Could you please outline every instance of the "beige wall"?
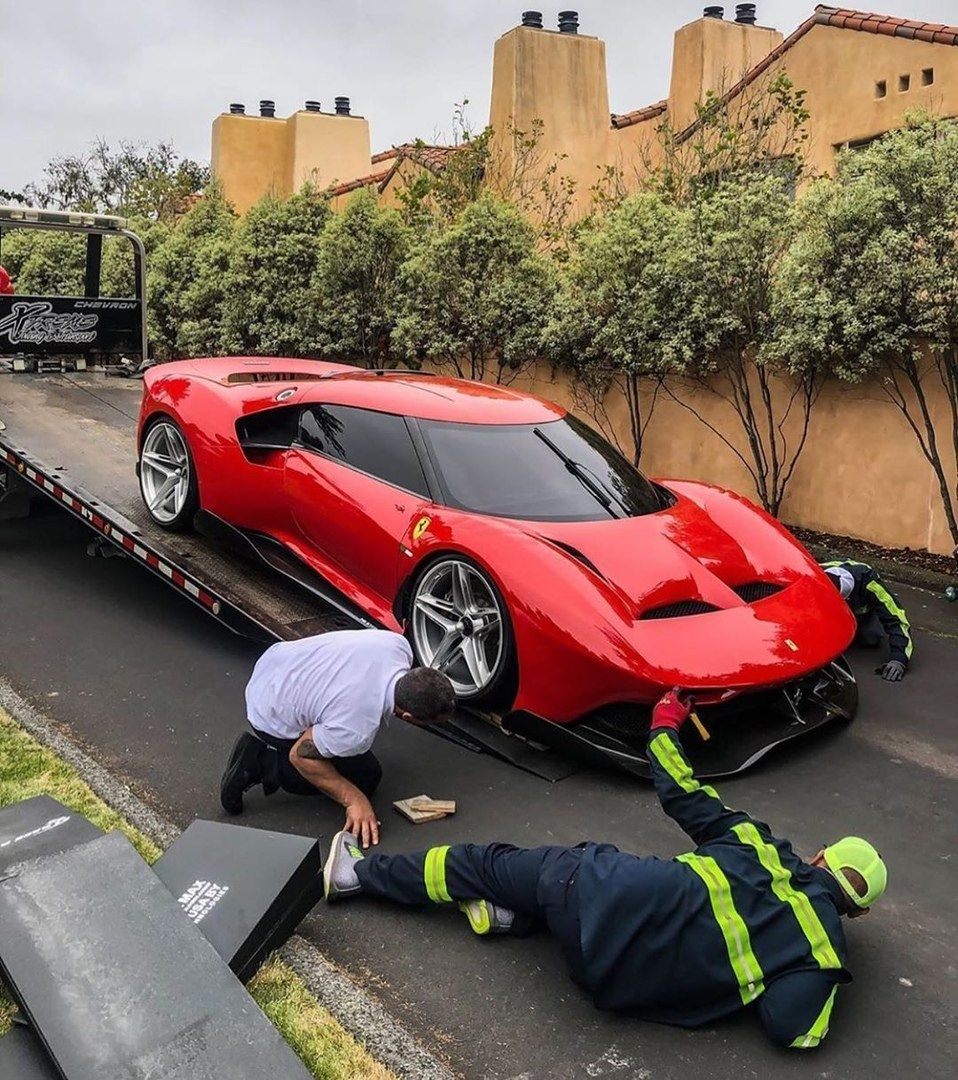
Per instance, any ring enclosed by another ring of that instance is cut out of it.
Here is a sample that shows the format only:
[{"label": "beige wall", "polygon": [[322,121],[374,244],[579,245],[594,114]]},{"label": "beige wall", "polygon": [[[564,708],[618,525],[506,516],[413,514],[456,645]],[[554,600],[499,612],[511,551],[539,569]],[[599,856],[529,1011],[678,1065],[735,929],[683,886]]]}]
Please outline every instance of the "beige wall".
[{"label": "beige wall", "polygon": [[241,215],[268,193],[283,197],[298,192],[307,182],[322,188],[368,175],[372,170],[368,120],[359,116],[342,116],[317,112],[299,111],[286,118],[222,114],[213,122],[211,165],[213,177],[221,183],[225,196]]},{"label": "beige wall", "polygon": [[493,168],[498,171],[500,187],[505,187],[516,166],[511,129],[530,134],[536,121],[542,123],[542,136],[537,150],[542,172],[561,156],[560,173],[575,180],[583,191],[593,184],[607,153],[610,119],[604,42],[592,36],[518,27],[499,38],[494,47],[493,76],[489,123],[494,130]]},{"label": "beige wall", "polygon": [[[778,73],[785,70],[795,87],[806,91],[805,103],[812,117],[808,123],[809,141],[804,150],[810,175],[834,172],[836,147],[872,138],[901,126],[907,113],[921,108],[945,116],[958,116],[958,47],[824,26],[814,26],[744,92],[742,100],[755,99]],[[676,132],[693,118],[689,104],[711,87],[717,91],[729,88],[746,70],[735,68],[735,30],[759,46],[757,60],[773,49],[777,33],[703,18],[677,32],[669,113],[620,130],[610,129],[605,159],[620,169],[628,187],[637,186],[649,165],[662,160],[657,130],[665,119]],[[924,69],[934,70],[934,82],[927,86],[922,84]],[[704,62],[702,49],[709,43],[714,48],[711,62]],[[899,77],[909,76],[909,90],[899,92]],[[876,97],[876,84],[885,80],[886,97]],[[746,55],[754,63],[756,49]]]},{"label": "beige wall", "polygon": [[[954,546],[945,523],[936,480],[903,416],[884,394],[878,381],[874,379],[859,386],[827,385],[813,412],[807,443],[789,486],[781,516],[789,523],[835,534],[852,536],[889,547],[912,547],[949,555]],[[729,447],[681,405],[661,394],[646,433],[641,468],[651,476],[700,480],[731,488],[758,502],[750,475]],[[676,385],[674,393],[746,451],[735,414],[713,394]],[[542,364],[514,385],[575,409],[568,377]],[[605,404],[621,446],[630,448],[628,420],[622,396],[611,395]],[[931,409],[941,425],[948,425],[948,405],[944,392],[938,386],[930,395]],[[957,465],[946,447],[946,468],[954,488]],[[795,439],[799,432],[793,423],[788,436]]]},{"label": "beige wall", "polygon": [[227,114],[222,114],[213,122],[211,164],[213,176],[221,185],[226,198],[239,213],[244,213],[267,193],[287,194],[286,127],[283,119]]},{"label": "beige wall", "polygon": [[743,75],[775,49],[784,39],[778,30],[736,23],[730,19],[700,18],[678,30],[674,36],[671,83],[668,96],[670,121],[675,130],[681,130],[696,119],[696,105],[704,101],[708,92],[721,92],[734,86]]}]

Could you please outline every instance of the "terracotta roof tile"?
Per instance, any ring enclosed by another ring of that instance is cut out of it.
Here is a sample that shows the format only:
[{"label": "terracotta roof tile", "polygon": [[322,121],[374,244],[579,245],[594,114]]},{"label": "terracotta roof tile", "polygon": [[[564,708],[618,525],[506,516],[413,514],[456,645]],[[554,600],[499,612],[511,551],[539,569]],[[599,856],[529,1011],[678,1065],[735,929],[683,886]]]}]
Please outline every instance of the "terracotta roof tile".
[{"label": "terracotta roof tile", "polygon": [[370,158],[372,164],[393,160],[408,159],[420,163],[432,171],[439,172],[445,167],[450,154],[461,148],[460,146],[445,146],[411,143],[405,143],[374,155]]},{"label": "terracotta roof tile", "polygon": [[[928,23],[819,4],[812,15],[806,20],[773,51],[746,73],[744,77],[722,97],[725,102],[732,100],[816,26],[827,26],[919,40],[934,43],[958,46],[958,26],[947,26],[936,23]],[[679,134],[679,141],[687,138],[699,127],[700,121],[695,121]]]},{"label": "terracotta roof tile", "polygon": [[389,170],[385,170],[378,173],[372,174],[329,188],[327,193],[331,196],[336,196],[348,193],[363,187],[371,186],[380,182],[385,179],[388,174]]},{"label": "terracotta roof tile", "polygon": [[661,115],[667,110],[667,100],[662,100],[651,105],[622,114],[611,114],[611,124],[613,128],[619,129],[643,122]]}]

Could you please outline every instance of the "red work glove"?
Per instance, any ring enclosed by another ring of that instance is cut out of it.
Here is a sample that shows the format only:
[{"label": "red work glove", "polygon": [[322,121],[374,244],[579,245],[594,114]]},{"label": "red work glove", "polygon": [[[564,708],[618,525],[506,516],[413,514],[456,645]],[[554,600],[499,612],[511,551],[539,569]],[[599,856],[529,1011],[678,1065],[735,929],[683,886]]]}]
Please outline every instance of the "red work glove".
[{"label": "red work glove", "polygon": [[694,702],[690,695],[683,696],[681,689],[676,687],[665,694],[653,708],[651,730],[657,730],[668,728],[677,732],[690,715]]}]

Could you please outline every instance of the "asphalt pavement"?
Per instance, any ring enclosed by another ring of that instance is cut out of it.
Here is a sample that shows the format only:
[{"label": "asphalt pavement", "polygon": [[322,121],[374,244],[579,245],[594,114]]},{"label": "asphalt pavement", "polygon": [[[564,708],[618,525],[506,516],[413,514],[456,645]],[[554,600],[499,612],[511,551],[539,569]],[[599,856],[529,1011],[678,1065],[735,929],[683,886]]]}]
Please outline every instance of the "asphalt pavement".
[{"label": "asphalt pavement", "polygon": [[[914,667],[902,685],[888,685],[872,673],[878,658],[871,651],[852,654],[861,689],[861,712],[852,724],[790,746],[743,776],[716,785],[727,804],[747,809],[810,854],[835,836],[852,832],[874,839],[890,866],[890,891],[871,915],[847,926],[854,983],[840,992],[827,1042],[810,1057],[773,1049],[749,1014],[694,1033],[597,1012],[564,975],[559,955],[548,938],[476,940],[458,913],[390,908],[362,899],[315,910],[301,929],[326,955],[379,998],[396,1017],[467,1077],[494,1080],[595,1077],[650,1078],[808,1076],[896,1080],[905,1072],[929,1078],[953,1077],[958,1053],[958,935],[956,916],[958,845],[958,608],[936,595],[902,587],[899,594],[918,631]],[[59,512],[0,524],[0,671],[18,691],[181,828],[197,817],[222,819],[217,785],[231,740],[242,727],[244,683],[261,648],[233,635],[125,558],[89,558],[85,528]],[[400,851],[465,840],[505,840],[524,845],[604,840],[628,850],[669,857],[689,848],[684,836],[662,813],[648,784],[608,772],[588,771],[553,784],[396,722],[377,741],[386,776],[377,799],[383,821],[382,851]],[[342,825],[341,813],[325,800],[252,794],[240,823],[317,835],[325,840]],[[392,800],[421,793],[458,800],[458,814],[443,821],[414,826],[391,809]]]}]

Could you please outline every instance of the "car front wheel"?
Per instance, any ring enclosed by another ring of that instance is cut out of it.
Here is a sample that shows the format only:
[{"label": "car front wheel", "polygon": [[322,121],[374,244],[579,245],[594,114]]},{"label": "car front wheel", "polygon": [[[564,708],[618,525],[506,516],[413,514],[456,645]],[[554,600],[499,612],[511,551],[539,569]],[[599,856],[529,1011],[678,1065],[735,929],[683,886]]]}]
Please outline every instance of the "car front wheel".
[{"label": "car front wheel", "polygon": [[185,436],[177,424],[170,417],[153,421],[144,435],[139,461],[139,481],[142,498],[151,518],[165,530],[184,532],[192,528],[193,519],[199,506],[198,489],[194,464]]},{"label": "car front wheel", "polygon": [[431,563],[421,572],[414,586],[410,603],[409,634],[418,662],[442,671],[449,677],[460,700],[467,701],[498,699],[505,695],[514,676],[514,648],[511,624],[506,604],[494,582],[477,564],[461,556],[445,556]]}]

